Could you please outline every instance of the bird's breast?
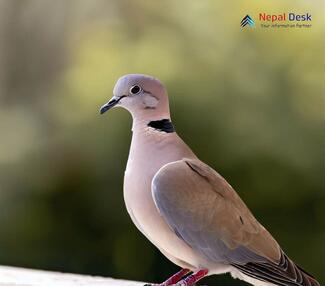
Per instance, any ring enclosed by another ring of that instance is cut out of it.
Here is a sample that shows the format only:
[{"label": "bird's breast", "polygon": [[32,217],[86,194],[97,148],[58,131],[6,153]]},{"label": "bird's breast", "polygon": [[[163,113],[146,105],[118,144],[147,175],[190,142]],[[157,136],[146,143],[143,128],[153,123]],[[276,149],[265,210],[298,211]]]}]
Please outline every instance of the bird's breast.
[{"label": "bird's breast", "polygon": [[146,164],[134,161],[131,157],[129,160],[127,166],[124,177],[124,200],[129,214],[136,225],[145,235],[149,237],[153,227],[157,222],[157,220],[162,220],[155,205],[153,199],[151,192],[151,183],[155,173],[159,170],[159,166],[148,166],[149,161]]},{"label": "bird's breast", "polygon": [[[158,140],[149,143],[133,139],[124,178],[124,199],[128,212],[137,228],[172,261],[182,267],[190,267],[190,265],[203,265],[201,259],[184,241],[180,239],[168,225],[165,220],[160,214],[154,202],[151,190],[152,179],[162,166],[168,163],[179,160],[185,157],[190,158],[196,157],[176,134],[173,140],[173,144],[167,141]],[[181,148],[176,147],[181,145]]]}]

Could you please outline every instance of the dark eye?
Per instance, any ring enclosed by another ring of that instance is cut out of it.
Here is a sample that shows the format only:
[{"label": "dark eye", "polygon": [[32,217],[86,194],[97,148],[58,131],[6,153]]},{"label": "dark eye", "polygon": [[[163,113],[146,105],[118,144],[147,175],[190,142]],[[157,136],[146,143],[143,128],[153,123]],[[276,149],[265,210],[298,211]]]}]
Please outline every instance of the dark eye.
[{"label": "dark eye", "polygon": [[139,94],[141,91],[142,90],[140,86],[136,85],[132,86],[130,89],[130,93],[134,95]]}]

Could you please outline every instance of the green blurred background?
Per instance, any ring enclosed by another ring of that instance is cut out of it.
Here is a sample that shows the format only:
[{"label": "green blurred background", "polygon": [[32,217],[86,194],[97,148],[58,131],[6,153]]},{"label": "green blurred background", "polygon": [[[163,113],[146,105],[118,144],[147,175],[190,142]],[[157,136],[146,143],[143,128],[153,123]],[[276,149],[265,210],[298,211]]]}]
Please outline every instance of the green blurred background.
[{"label": "green blurred background", "polygon": [[[321,281],[325,281],[325,178],[325,8],[324,1],[213,1],[65,0],[0,0],[0,264],[107,276],[144,281],[161,281],[178,269],[163,257],[136,229],[126,212],[122,196],[122,183],[131,137],[131,116],[125,111],[116,109],[100,117],[97,109],[110,98],[115,81],[124,73],[148,73],[160,78],[169,90],[173,120],[179,133],[201,158],[219,171],[234,187],[263,225],[267,227],[289,255]],[[247,13],[256,19],[259,12],[276,13],[290,12],[311,13],[313,20],[311,29],[241,29],[239,23]],[[244,285],[225,276],[207,278],[204,283],[224,285]]]}]

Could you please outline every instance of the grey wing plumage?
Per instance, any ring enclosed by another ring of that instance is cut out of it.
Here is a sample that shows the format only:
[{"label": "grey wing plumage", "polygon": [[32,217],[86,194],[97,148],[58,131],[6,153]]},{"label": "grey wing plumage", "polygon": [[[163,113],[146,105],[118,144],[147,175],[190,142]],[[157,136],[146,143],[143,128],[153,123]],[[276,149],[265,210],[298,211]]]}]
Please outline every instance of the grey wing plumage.
[{"label": "grey wing plumage", "polygon": [[305,283],[314,279],[301,270],[284,255],[276,241],[257,221],[243,202],[229,184],[216,172],[207,165],[196,159],[184,159],[166,165],[159,170],[152,181],[152,195],[158,209],[168,224],[175,232],[183,240],[202,255],[212,261],[231,264],[244,274],[265,281],[280,285],[318,285]]},{"label": "grey wing plumage", "polygon": [[243,273],[249,276],[263,281],[272,283],[277,285],[286,286],[320,286],[319,282],[310,274],[297,265],[291,260],[288,257],[282,250],[281,252],[281,257],[279,263],[273,263],[269,262],[265,263],[257,263],[251,262],[244,265],[231,264],[236,268]]}]

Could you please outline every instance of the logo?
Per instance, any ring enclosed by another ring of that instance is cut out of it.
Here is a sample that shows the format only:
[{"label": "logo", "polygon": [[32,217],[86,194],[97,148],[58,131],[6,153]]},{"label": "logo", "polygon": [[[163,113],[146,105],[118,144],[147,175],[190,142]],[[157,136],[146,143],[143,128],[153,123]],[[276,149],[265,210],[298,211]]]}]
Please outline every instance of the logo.
[{"label": "logo", "polygon": [[251,16],[247,15],[241,20],[240,24],[241,28],[249,27],[251,28],[276,29],[283,28],[290,29],[294,28],[298,29],[303,28],[312,28],[312,20],[313,18],[311,13],[307,12],[303,13],[285,12],[280,13],[276,14],[272,14],[264,12],[260,12],[256,15],[254,15],[255,22]]},{"label": "logo", "polygon": [[246,15],[242,20],[240,25],[242,26],[240,27],[244,27],[248,25],[250,27],[254,27],[255,25],[255,23],[253,19],[248,15]]},{"label": "logo", "polygon": [[275,14],[259,13],[259,21],[278,22],[290,20],[289,21],[303,22],[308,21],[312,21],[312,15],[308,13],[304,14],[286,13],[279,14]]}]

